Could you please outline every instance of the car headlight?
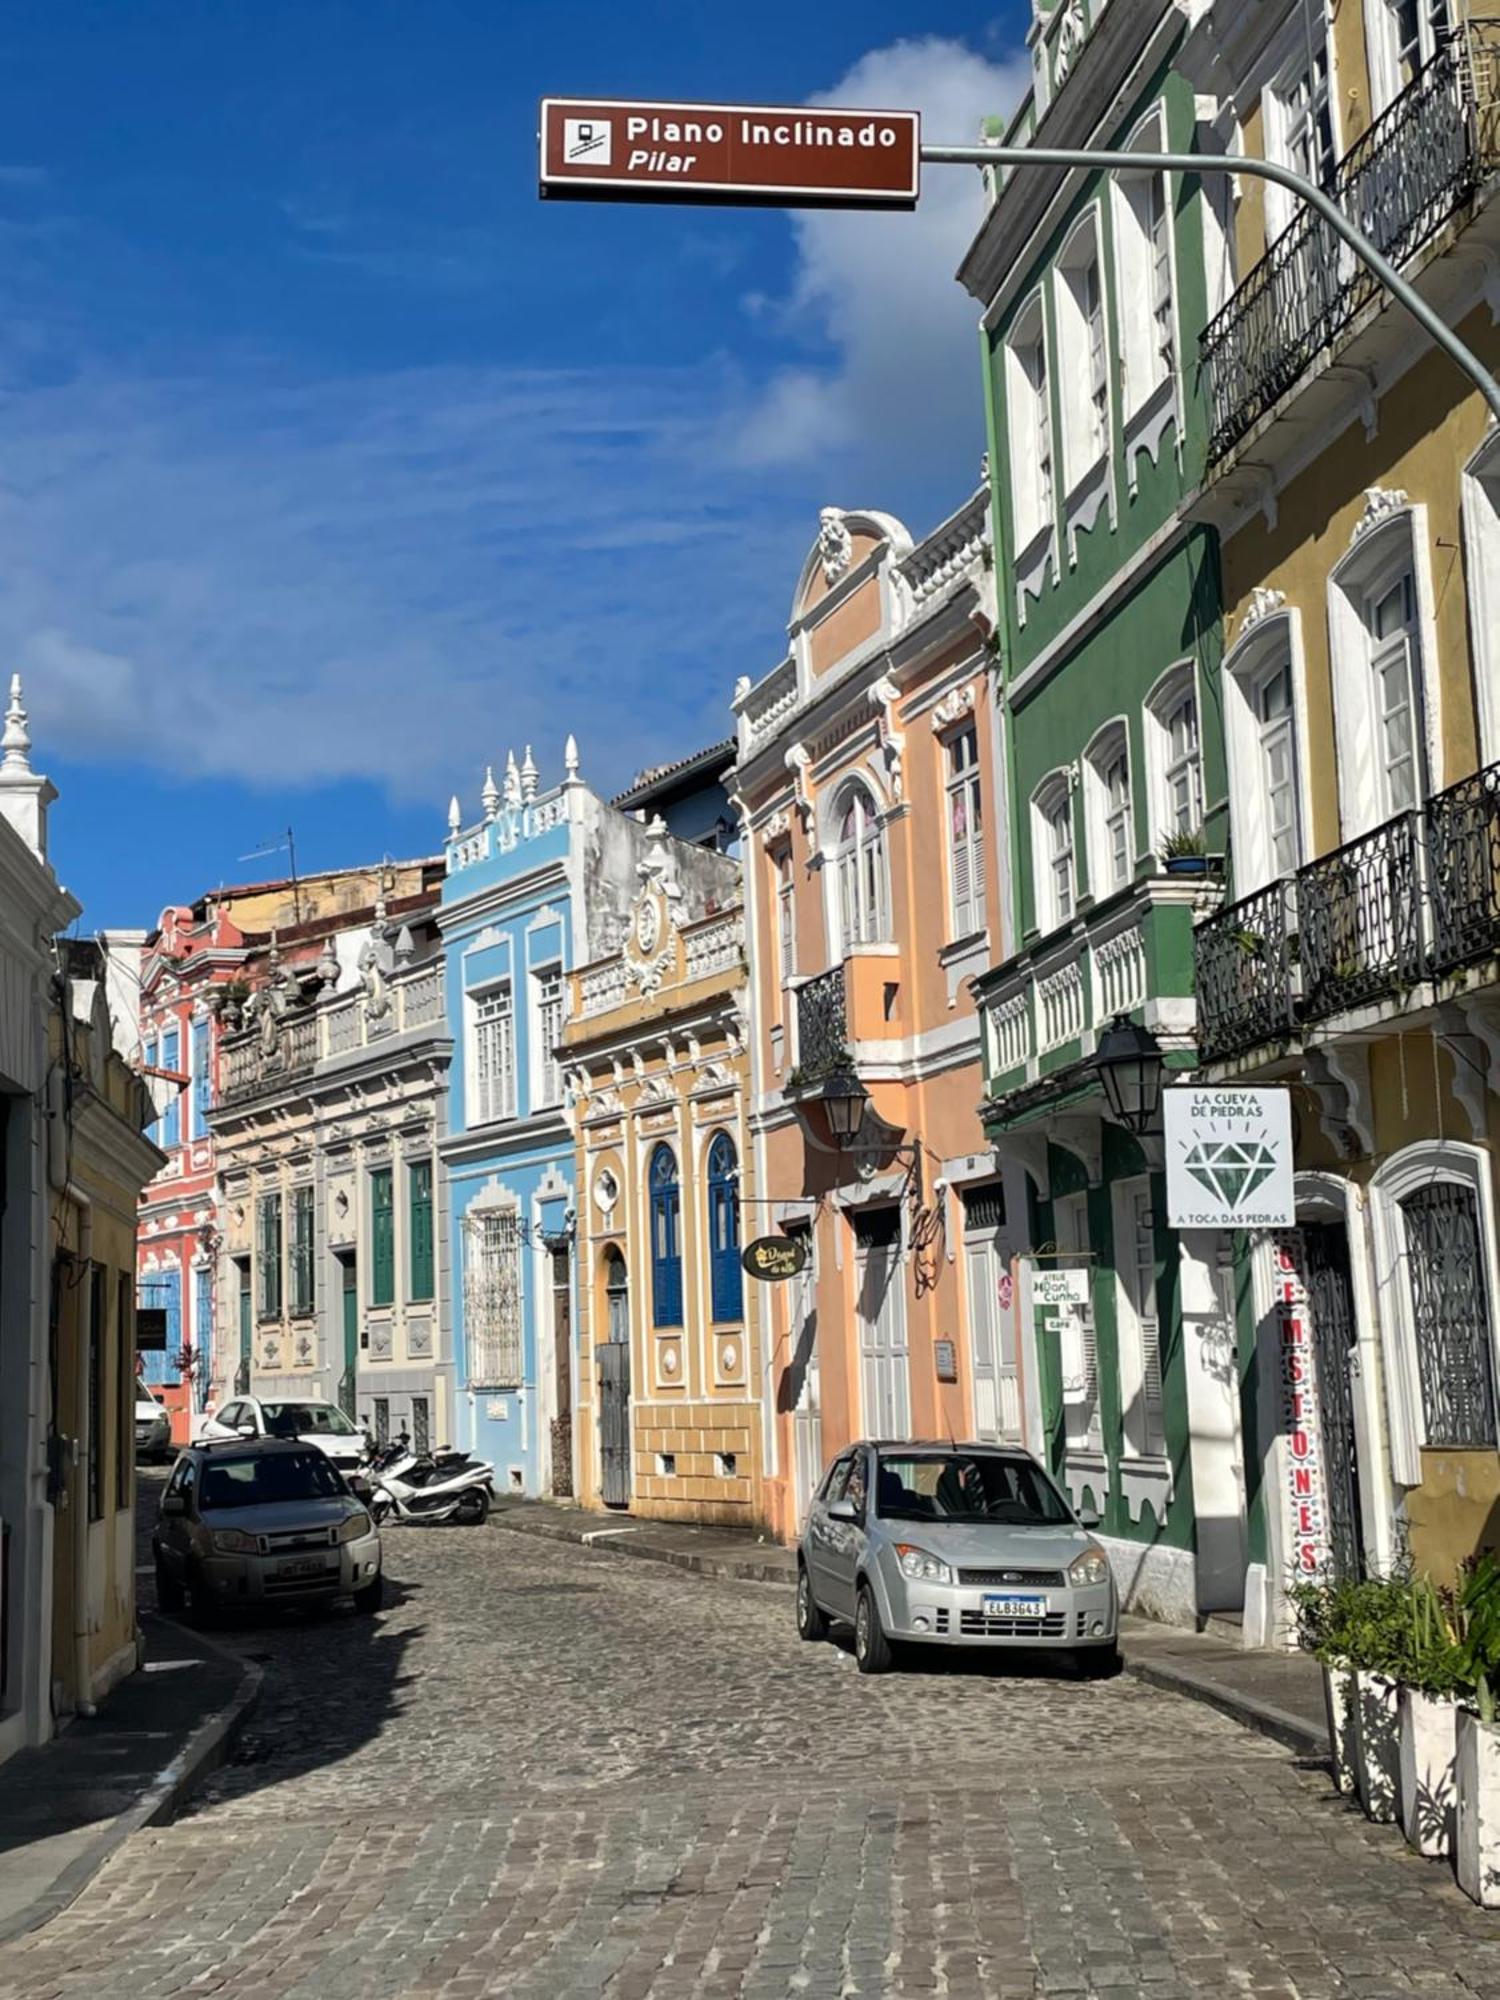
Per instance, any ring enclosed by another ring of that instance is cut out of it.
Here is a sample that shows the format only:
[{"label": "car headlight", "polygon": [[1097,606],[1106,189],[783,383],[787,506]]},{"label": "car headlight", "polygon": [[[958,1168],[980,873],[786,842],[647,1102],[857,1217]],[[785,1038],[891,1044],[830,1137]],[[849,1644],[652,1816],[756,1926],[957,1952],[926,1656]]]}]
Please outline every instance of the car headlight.
[{"label": "car headlight", "polygon": [[247,1532],[233,1530],[213,1531],[212,1542],[216,1552],[228,1554],[257,1553],[259,1545],[257,1537]]},{"label": "car headlight", "polygon": [[920,1548],[912,1545],[898,1544],[896,1550],[900,1568],[904,1575],[915,1580],[950,1585],[953,1579],[949,1565]]},{"label": "car headlight", "polygon": [[1102,1585],[1108,1581],[1111,1573],[1107,1556],[1098,1547],[1090,1546],[1070,1564],[1068,1572],[1069,1580],[1073,1585],[1086,1587]]},{"label": "car headlight", "polygon": [[341,1544],[360,1539],[372,1532],[373,1524],[369,1515],[362,1510],[347,1517],[338,1530],[337,1539]]}]

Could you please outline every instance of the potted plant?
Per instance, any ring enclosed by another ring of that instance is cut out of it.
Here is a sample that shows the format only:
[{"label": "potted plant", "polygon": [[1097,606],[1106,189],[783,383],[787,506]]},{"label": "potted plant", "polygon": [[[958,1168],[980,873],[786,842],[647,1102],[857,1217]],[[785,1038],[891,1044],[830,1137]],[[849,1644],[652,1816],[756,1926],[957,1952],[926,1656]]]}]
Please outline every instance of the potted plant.
[{"label": "potted plant", "polygon": [[1472,1900],[1484,1907],[1500,1907],[1500,1729],[1496,1728],[1497,1693],[1500,1689],[1500,1568],[1488,1553],[1461,1576],[1456,1599],[1460,1680],[1474,1703],[1458,1709],[1456,1739],[1456,1777],[1457,1807],[1454,1852],[1459,1885]]},{"label": "potted plant", "polygon": [[1401,1666],[1398,1711],[1398,1745],[1401,1825],[1410,1845],[1425,1856],[1442,1856],[1453,1851],[1457,1800],[1456,1754],[1457,1692],[1462,1683],[1462,1665],[1451,1593],[1440,1593],[1429,1578],[1413,1579],[1407,1594],[1409,1650]]},{"label": "potted plant", "polygon": [[1207,857],[1202,827],[1173,829],[1161,843],[1161,855],[1166,872],[1170,875],[1203,876],[1207,871]]},{"label": "potted plant", "polygon": [[1332,1755],[1332,1773],[1336,1789],[1343,1795],[1353,1795],[1357,1787],[1357,1748],[1354,1682],[1348,1653],[1352,1599],[1349,1583],[1310,1580],[1291,1584],[1287,1593],[1295,1615],[1299,1645],[1316,1659],[1322,1668],[1328,1732]]}]

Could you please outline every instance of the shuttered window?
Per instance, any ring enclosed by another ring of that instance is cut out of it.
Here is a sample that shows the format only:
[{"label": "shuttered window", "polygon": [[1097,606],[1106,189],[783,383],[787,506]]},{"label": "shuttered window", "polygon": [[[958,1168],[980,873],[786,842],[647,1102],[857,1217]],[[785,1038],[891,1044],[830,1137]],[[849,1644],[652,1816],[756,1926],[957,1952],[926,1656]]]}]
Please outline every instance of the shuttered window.
[{"label": "shuttered window", "polygon": [[409,1222],[409,1296],[414,1301],[429,1301],[434,1295],[433,1195],[432,1167],[430,1161],[420,1160],[411,1163],[408,1170]]},{"label": "shuttered window", "polygon": [[395,1285],[394,1236],[394,1198],[393,1175],[391,1168],[378,1168],[370,1173],[370,1187],[372,1241],[370,1305],[387,1306],[394,1302]]},{"label": "shuttered window", "polygon": [[314,1311],[314,1188],[310,1185],[301,1185],[292,1190],[290,1262],[290,1311],[295,1314],[305,1314]]},{"label": "shuttered window", "polygon": [[282,1311],[282,1198],[279,1191],[260,1197],[257,1208],[258,1221],[259,1317],[263,1320],[280,1318]]},{"label": "shuttered window", "polygon": [[213,1102],[211,1060],[210,1023],[205,1020],[194,1023],[192,1034],[193,1099],[197,1133],[201,1135],[207,1132],[207,1117]]},{"label": "shuttered window", "polygon": [[709,1151],[708,1211],[711,1277],[711,1309],[714,1322],[739,1321],[743,1312],[737,1160],[736,1149],[727,1134],[721,1133],[715,1136]]},{"label": "shuttered window", "polygon": [[670,1147],[663,1143],[653,1153],[650,1170],[650,1201],[651,1205],[653,1318],[657,1327],[671,1327],[683,1325],[680,1223],[680,1188],[675,1157]]},{"label": "shuttered window", "polygon": [[[175,1085],[167,1085],[170,1095],[162,1117],[159,1144],[166,1150],[181,1143],[181,1095]],[[181,1045],[180,1031],[174,1028],[164,1032],[161,1041],[160,1060],[161,1068],[174,1072],[180,1071]]]},{"label": "shuttered window", "polygon": [[970,727],[957,732],[948,745],[949,774],[947,784],[950,874],[950,911],[953,937],[957,939],[983,930],[985,919],[982,803],[979,776],[977,728]]}]

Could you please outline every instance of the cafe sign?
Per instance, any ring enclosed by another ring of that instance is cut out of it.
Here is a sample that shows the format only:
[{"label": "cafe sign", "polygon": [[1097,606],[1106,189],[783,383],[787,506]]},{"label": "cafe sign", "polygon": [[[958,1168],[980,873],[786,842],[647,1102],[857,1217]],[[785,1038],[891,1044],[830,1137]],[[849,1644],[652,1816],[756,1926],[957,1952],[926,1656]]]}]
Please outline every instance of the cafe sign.
[{"label": "cafe sign", "polygon": [[906,209],[915,207],[919,190],[920,118],[917,112],[558,98],[545,98],[540,109],[540,193],[544,198],[689,202],[721,204]]},{"label": "cafe sign", "polygon": [[804,1237],[768,1236],[753,1240],[742,1251],[741,1262],[746,1272],[755,1279],[770,1282],[793,1278],[801,1273],[807,1262],[807,1243]]},{"label": "cafe sign", "polygon": [[1286,1088],[1219,1089],[1189,1086],[1170,1088],[1163,1093],[1169,1227],[1267,1229],[1287,1227],[1296,1222],[1290,1096]]}]

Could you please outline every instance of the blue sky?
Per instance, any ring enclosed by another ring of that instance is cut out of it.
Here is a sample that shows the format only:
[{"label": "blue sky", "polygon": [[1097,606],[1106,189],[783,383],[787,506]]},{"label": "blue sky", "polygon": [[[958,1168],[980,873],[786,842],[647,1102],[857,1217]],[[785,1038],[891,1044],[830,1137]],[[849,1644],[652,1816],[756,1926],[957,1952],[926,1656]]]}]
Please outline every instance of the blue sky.
[{"label": "blue sky", "polygon": [[1023,88],[1022,0],[830,9],[770,0],[748,10],[695,4],[513,6],[506,0],[19,0],[0,31],[0,666],[24,672],[38,762],[58,782],[53,859],[94,926],[153,922],[162,905],[280,866],[240,858],[294,825],[302,868],[438,848],[451,791],[474,813],[484,764],[530,742],[549,782],[570,729],[601,789],[728,731],[734,679],[767,672],[781,656],[789,595],[822,504],[875,505],[923,532],[973,490],[982,446],[975,312],[950,275],[979,215],[977,177],[934,169],[917,217],[543,204],[535,197],[535,106],[544,92],[919,105],[933,134],[964,140]]}]

